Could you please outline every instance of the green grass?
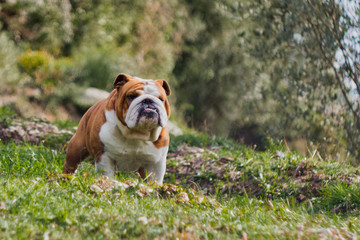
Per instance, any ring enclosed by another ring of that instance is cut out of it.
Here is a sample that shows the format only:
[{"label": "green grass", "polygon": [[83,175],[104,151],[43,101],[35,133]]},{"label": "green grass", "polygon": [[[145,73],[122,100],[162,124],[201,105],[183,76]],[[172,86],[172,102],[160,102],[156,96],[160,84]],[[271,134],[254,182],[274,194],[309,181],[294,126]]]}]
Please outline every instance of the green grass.
[{"label": "green grass", "polygon": [[[159,186],[141,181],[135,174],[118,174],[116,180],[130,184],[128,188],[113,186],[111,180],[97,178],[93,165],[90,160],[83,162],[75,175],[65,179],[60,176],[65,155],[64,146],[69,136],[59,136],[56,140],[58,145],[38,145],[7,143],[0,142],[0,239],[7,239],[177,239],[238,239],[242,238],[257,239],[347,239],[360,236],[360,220],[356,217],[360,214],[359,169],[348,164],[325,160],[316,154],[306,157],[287,151],[283,145],[271,143],[267,151],[259,152],[227,140],[201,135],[187,135],[173,138],[168,161],[168,170],[164,186]],[[183,146],[195,146],[204,148],[203,153],[189,153]],[[294,170],[301,165],[294,176]],[[183,167],[190,163],[190,168]]]},{"label": "green grass", "polygon": [[0,106],[0,125],[1,127],[5,127],[11,124],[12,121],[15,116],[15,112],[10,106],[4,105],[5,106]]}]

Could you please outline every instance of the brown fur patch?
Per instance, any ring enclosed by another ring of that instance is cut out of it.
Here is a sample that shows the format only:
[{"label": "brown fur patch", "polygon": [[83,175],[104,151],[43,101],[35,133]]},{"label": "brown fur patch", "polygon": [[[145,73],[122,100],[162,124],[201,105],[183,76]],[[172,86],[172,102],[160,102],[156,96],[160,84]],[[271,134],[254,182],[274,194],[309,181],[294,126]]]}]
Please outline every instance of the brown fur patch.
[{"label": "brown fur patch", "polygon": [[95,158],[95,161],[99,161],[101,156],[104,151],[104,146],[100,140],[99,133],[101,127],[105,121],[104,109],[104,105],[108,99],[104,99],[93,106],[86,112],[80,121],[76,134],[70,139],[68,146],[66,158],[63,168],[63,173],[74,173],[79,163],[90,154]]},{"label": "brown fur patch", "polygon": [[166,82],[167,89],[166,87],[166,90],[163,86],[165,81],[161,80],[156,80],[155,83],[158,88],[160,91],[160,96],[157,96],[160,98],[164,100],[164,105],[168,118],[170,115],[170,106],[167,97],[168,96],[170,95],[170,90]]},{"label": "brown fur patch", "polygon": [[144,83],[137,80],[132,79],[132,80],[126,83],[122,88],[118,89],[118,90],[116,94],[116,101],[115,106],[116,104],[115,110],[117,118],[122,122],[122,124],[126,126],[125,119],[126,114],[129,107],[131,103],[127,97],[128,95],[137,94],[138,89],[139,90],[143,90],[144,88]]},{"label": "brown fur patch", "polygon": [[144,179],[146,178],[146,172],[144,167],[140,167],[138,170],[138,174],[139,173],[141,178]]},{"label": "brown fur patch", "polygon": [[116,103],[117,95],[117,90],[114,89],[110,94],[107,99],[109,100],[106,103],[105,109],[109,111],[114,110],[115,110],[114,107],[115,106],[114,103]]},{"label": "brown fur patch", "polygon": [[166,127],[164,127],[161,132],[159,138],[154,142],[153,143],[155,147],[159,149],[160,148],[164,147],[169,146],[169,143],[170,139],[168,131]]}]

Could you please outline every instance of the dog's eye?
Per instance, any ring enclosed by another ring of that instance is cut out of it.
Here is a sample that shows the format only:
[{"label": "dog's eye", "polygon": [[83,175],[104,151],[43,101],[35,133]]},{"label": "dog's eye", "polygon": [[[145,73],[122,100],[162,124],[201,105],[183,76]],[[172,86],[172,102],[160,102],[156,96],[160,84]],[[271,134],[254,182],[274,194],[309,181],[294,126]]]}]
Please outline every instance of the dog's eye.
[{"label": "dog's eye", "polygon": [[164,98],[160,97],[159,96],[159,100],[163,102],[164,102]]},{"label": "dog's eye", "polygon": [[138,95],[133,94],[132,95],[128,95],[127,98],[130,102],[134,100],[137,96]]}]

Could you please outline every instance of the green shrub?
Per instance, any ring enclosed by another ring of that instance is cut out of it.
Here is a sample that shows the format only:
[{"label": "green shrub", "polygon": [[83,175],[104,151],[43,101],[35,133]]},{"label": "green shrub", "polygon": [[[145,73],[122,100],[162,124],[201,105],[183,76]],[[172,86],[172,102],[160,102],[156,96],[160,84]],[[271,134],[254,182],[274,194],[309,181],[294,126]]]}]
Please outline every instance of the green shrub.
[{"label": "green shrub", "polygon": [[43,51],[33,51],[29,50],[20,55],[20,56],[18,60],[18,64],[19,66],[23,71],[31,76],[36,77],[37,72],[41,70],[42,69],[48,69],[52,63],[53,59],[47,52]]},{"label": "green shrub", "polygon": [[119,57],[120,54],[116,48],[112,46],[109,46],[102,48],[95,47],[90,45],[91,46],[83,46],[82,49],[74,53],[73,62],[70,71],[71,77],[75,83],[85,87],[92,87],[109,90],[112,89],[112,85],[115,78],[119,72],[128,72],[127,68],[123,66],[121,57]]},{"label": "green shrub", "polygon": [[10,106],[6,105],[0,107],[0,123],[1,125],[5,125],[5,127],[10,125],[12,121],[12,120],[15,116],[15,112]]},{"label": "green shrub", "polygon": [[14,45],[14,42],[10,40],[6,33],[0,33],[0,78],[2,83],[9,84],[16,84],[20,81],[21,75],[16,66],[18,52],[19,52],[18,48]]},{"label": "green shrub", "polygon": [[31,77],[33,86],[31,87],[38,87],[48,93],[51,94],[54,87],[65,81],[65,76],[69,71],[72,62],[70,58],[62,58],[56,59],[46,51],[34,51],[28,50],[20,55],[18,59],[18,64],[19,68]]},{"label": "green shrub", "polygon": [[352,211],[360,208],[360,200],[359,183],[349,184],[342,182],[337,182],[331,184],[325,188],[322,192],[322,197],[316,200],[317,205],[316,205],[319,210],[323,210],[330,211],[336,213]]}]

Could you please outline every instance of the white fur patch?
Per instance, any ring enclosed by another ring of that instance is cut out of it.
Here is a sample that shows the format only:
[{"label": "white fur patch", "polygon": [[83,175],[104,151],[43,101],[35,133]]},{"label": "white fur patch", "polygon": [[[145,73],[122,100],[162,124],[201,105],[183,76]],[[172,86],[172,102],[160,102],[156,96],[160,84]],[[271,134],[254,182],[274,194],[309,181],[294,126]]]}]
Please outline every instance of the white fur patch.
[{"label": "white fur patch", "polygon": [[123,135],[122,133],[126,127],[117,119],[115,112],[113,110],[109,111],[105,111],[106,122],[104,124],[101,128],[99,135],[104,147],[105,152],[101,157],[99,163],[97,163],[96,168],[99,172],[100,175],[103,170],[103,174],[112,177],[115,171],[119,170],[128,172],[137,170],[141,167],[144,167],[148,174],[153,173],[153,178],[160,183],[162,183],[165,172],[166,158],[168,147],[156,148],[152,142],[139,139],[132,139]]},{"label": "white fur patch", "polygon": [[155,80],[148,79],[144,79],[137,77],[132,77],[135,79],[139,81],[144,83],[144,91],[142,91],[146,94],[154,95],[156,97],[160,96],[160,92],[154,81]]},{"label": "white fur patch", "polygon": [[145,79],[138,77],[134,76],[136,77],[133,77],[134,79],[139,81],[141,82],[145,82],[154,81],[151,79]]},{"label": "white fur patch", "polygon": [[144,89],[144,93],[147,94],[152,95],[156,97],[160,96],[160,92],[158,88],[154,82],[148,82],[146,83],[145,84]]},{"label": "white fur patch", "polygon": [[95,163],[95,167],[98,174],[99,175],[104,175],[112,178],[114,177],[114,173],[115,169],[114,162],[106,155],[108,154],[103,154],[101,157],[99,162],[97,163]]}]

